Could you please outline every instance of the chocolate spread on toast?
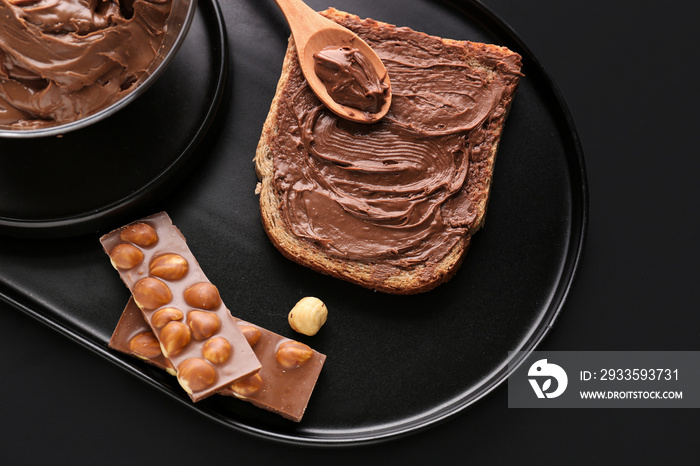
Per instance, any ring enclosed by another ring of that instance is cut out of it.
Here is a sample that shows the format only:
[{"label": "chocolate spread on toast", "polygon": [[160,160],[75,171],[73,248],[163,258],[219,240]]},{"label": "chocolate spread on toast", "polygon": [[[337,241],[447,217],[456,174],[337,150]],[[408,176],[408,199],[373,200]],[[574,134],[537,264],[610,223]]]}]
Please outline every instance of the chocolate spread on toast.
[{"label": "chocolate spread on toast", "polygon": [[330,256],[398,267],[406,267],[432,260],[437,262],[473,228],[478,213],[469,198],[467,186],[472,164],[478,164],[489,156],[499,137],[490,126],[491,121],[503,119],[509,100],[501,97],[520,76],[520,57],[515,53],[512,60],[481,54],[481,65],[465,61],[464,45],[449,45],[438,38],[404,28],[378,28],[370,21],[347,19],[340,23],[360,35],[377,53],[386,65],[392,85],[393,101],[387,116],[374,125],[357,124],[337,117],[321,104],[307,85],[295,59],[290,72],[290,77],[278,105],[278,136],[270,144],[274,160],[274,186],[280,197],[282,217],[296,236],[311,242]]}]

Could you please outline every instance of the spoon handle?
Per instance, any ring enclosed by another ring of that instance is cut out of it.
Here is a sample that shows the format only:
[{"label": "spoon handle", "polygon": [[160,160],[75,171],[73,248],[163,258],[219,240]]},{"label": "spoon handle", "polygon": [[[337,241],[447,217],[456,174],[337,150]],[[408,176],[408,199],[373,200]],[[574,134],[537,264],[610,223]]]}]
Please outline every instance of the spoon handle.
[{"label": "spoon handle", "polygon": [[303,44],[317,31],[322,28],[335,27],[335,23],[323,17],[301,0],[274,0],[286,18],[291,30],[294,40],[298,44]]}]

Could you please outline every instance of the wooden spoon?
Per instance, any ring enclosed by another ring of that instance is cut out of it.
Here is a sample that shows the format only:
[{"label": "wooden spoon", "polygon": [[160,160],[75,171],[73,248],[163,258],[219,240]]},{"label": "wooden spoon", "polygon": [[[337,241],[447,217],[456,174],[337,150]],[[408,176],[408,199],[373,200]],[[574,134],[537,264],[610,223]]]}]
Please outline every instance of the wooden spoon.
[{"label": "wooden spoon", "polygon": [[[346,28],[322,16],[300,0],[275,0],[288,22],[295,43],[301,69],[312,90],[323,104],[339,117],[361,123],[374,123],[381,119],[387,112],[391,104],[391,90],[388,74],[383,63],[371,47],[354,33]],[[376,72],[380,79],[388,88],[385,94],[385,102],[377,112],[369,112],[339,104],[329,95],[325,85],[317,75],[315,71],[315,65],[314,54],[329,46],[338,47],[348,47],[356,49],[367,59]]]}]

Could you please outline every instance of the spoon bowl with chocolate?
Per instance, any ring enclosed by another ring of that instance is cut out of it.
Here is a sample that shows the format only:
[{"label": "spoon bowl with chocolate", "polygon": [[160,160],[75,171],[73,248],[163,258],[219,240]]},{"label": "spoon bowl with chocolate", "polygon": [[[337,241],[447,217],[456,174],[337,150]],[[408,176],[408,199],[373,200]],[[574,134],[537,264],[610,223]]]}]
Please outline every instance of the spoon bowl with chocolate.
[{"label": "spoon bowl with chocolate", "polygon": [[30,138],[59,135],[85,127],[111,116],[137,98],[161,76],[184,41],[196,10],[197,0],[148,0],[87,2],[80,0],[64,0],[37,8],[34,2],[0,0],[0,133],[1,138]]},{"label": "spoon bowl with chocolate", "polygon": [[300,68],[312,91],[325,106],[339,117],[360,123],[373,124],[385,116],[391,104],[391,88],[388,73],[382,61],[369,45],[350,30],[320,15],[300,0],[275,0],[289,23],[299,59]]}]

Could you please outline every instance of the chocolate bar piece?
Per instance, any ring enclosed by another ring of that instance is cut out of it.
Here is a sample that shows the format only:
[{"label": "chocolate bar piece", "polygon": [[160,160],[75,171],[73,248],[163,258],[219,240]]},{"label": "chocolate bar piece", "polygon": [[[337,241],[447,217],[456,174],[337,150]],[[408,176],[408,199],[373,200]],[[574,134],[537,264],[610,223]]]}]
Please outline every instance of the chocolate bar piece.
[{"label": "chocolate bar piece", "polygon": [[[304,345],[234,317],[262,364],[260,371],[223,389],[219,393],[223,395],[233,396],[249,402],[256,406],[276,413],[298,423],[302,418],[326,358],[326,356]],[[173,374],[172,366],[162,353],[156,339],[135,303],[130,299],[109,342],[110,348],[138,357]]]},{"label": "chocolate bar piece", "polygon": [[130,297],[117,325],[108,344],[109,347],[123,353],[131,355],[143,360],[157,367],[164,369],[170,374],[175,376],[176,372],[169,360],[163,355],[160,344],[155,335],[143,316],[141,311],[131,297]]},{"label": "chocolate bar piece", "polygon": [[[131,292],[135,302],[159,343],[162,353],[168,358],[176,373],[179,382],[194,402],[198,401],[237,381],[257,373],[262,367],[238,325],[222,301],[217,288],[207,279],[188,247],[185,239],[166,213],[161,212],[106,234],[99,240],[112,263]],[[144,341],[143,347],[151,345]]]}]

